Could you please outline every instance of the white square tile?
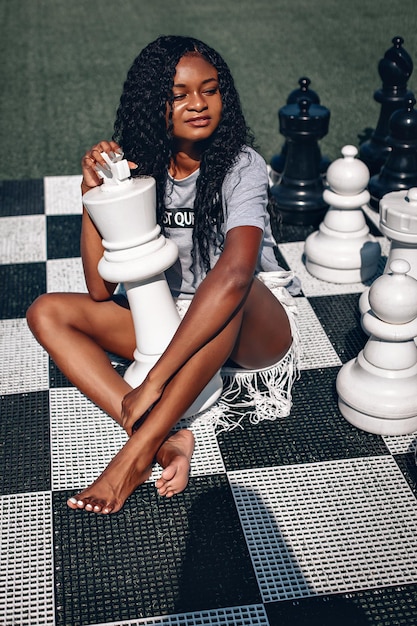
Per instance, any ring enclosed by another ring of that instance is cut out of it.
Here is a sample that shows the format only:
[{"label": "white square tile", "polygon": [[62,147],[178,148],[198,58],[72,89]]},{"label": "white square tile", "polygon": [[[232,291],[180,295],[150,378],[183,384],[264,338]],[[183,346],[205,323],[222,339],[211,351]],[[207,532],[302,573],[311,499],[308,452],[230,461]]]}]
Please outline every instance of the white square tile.
[{"label": "white square tile", "polygon": [[[74,388],[50,389],[51,444],[52,454],[52,486],[53,490],[66,489],[79,489],[87,487],[99,476],[112,459],[127,441],[127,434],[110,417]],[[177,428],[189,428],[194,434],[196,442],[189,475],[194,476],[224,472],[225,470],[209,412],[181,421]],[[160,476],[161,468],[157,463],[148,481],[153,482]]]},{"label": "white square tile", "polygon": [[52,176],[44,178],[44,191],[45,215],[55,215],[78,214],[82,214],[82,198],[80,186],[83,177],[80,174],[75,176]]},{"label": "white square tile", "polygon": [[[300,280],[304,295],[308,297],[313,296],[323,296],[353,293],[359,293],[363,291],[372,284],[376,277],[365,283],[360,282],[356,283],[342,284],[332,283],[320,280],[310,274],[306,268],[304,258],[304,241],[297,241],[299,242],[283,243],[278,245],[279,249],[283,255],[290,268],[294,271]],[[381,256],[376,276],[380,275],[384,269],[389,248],[389,241],[382,237],[377,239],[381,246]]]},{"label": "white square tile", "polygon": [[47,492],[37,493],[7,495],[0,497],[0,540],[1,544],[0,557],[0,624],[41,624],[45,626],[53,626],[55,622],[54,615],[54,593],[53,570],[51,504],[51,494]]},{"label": "white square tile", "polygon": [[4,217],[0,218],[0,263],[5,264],[41,262],[46,260],[46,237],[45,233],[46,223],[44,215],[26,215],[28,216],[10,217]]},{"label": "white square tile", "polygon": [[49,381],[48,367],[49,367],[48,357],[45,351],[36,341],[28,327],[25,318],[6,320],[0,320],[0,352],[1,356],[0,363],[0,393],[5,394],[34,392],[48,389]]},{"label": "white square tile", "polygon": [[417,432],[411,434],[396,436],[383,436],[384,441],[391,454],[404,454],[408,453],[417,454]]},{"label": "white square tile", "polygon": [[125,621],[119,621],[115,623],[90,624],[89,626],[198,626],[269,626],[269,622],[264,605],[248,605],[214,609],[216,608],[193,612],[159,616]]},{"label": "white square tile", "polygon": [[127,434],[106,413],[102,411],[75,388],[50,389],[51,450],[52,460],[52,490],[69,489],[78,490],[89,486],[103,471],[127,440]]},{"label": "white square tile", "polygon": [[337,367],[342,365],[341,361],[310,304],[307,298],[297,298],[296,301],[298,309],[298,321],[300,336],[300,349],[301,353],[300,362],[300,369],[303,370],[326,367]]},{"label": "white square tile", "polygon": [[81,258],[77,257],[71,258],[48,260],[46,265],[47,283],[47,292],[69,292],[86,293],[87,289],[83,269]]},{"label": "white square tile", "polygon": [[228,474],[264,601],[277,601],[333,593],[352,592],[356,590],[414,583],[417,576],[417,501],[393,458],[385,456],[230,472]]}]

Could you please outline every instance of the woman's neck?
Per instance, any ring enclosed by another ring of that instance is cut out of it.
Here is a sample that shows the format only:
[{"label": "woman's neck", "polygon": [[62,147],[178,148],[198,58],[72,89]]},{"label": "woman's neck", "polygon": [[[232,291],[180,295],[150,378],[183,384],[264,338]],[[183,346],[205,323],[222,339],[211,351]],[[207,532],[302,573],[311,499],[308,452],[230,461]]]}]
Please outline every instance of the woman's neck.
[{"label": "woman's neck", "polygon": [[171,160],[169,172],[172,177],[180,180],[187,177],[197,170],[200,166],[201,160],[201,151],[196,143],[192,145],[176,151],[174,156]]}]

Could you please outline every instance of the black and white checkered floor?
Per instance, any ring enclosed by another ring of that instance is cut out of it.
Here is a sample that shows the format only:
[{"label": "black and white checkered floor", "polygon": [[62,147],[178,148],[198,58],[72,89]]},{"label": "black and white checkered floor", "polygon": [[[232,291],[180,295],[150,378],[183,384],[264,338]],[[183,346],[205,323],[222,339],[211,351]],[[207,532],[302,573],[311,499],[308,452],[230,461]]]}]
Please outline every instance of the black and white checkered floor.
[{"label": "black and white checkered floor", "polygon": [[[216,436],[201,415],[190,425],[198,441],[187,491],[169,500],[158,497],[152,483],[159,471],[130,497],[120,514],[99,516],[66,508],[66,498],[92,481],[126,440],[120,428],[68,383],[31,336],[24,318],[28,305],[43,291],[85,291],[79,252],[80,206],[78,177],[50,177],[43,180],[0,182],[1,362],[1,548],[0,623],[17,625],[162,624],[169,626],[231,625],[300,626],[417,624],[417,472],[413,459],[417,436],[381,437],[355,429],[339,413],[334,381],[341,365],[358,354],[367,339],[359,325],[358,298],[365,284],[342,286],[320,282],[307,274],[302,262],[304,240],[311,228],[283,227],[282,260],[301,277],[304,295],[298,298],[302,343],[302,374],[294,389],[294,405],[291,417]],[[390,244],[381,237],[383,253],[380,264],[381,273]],[[369,210],[375,233],[379,217]]]}]

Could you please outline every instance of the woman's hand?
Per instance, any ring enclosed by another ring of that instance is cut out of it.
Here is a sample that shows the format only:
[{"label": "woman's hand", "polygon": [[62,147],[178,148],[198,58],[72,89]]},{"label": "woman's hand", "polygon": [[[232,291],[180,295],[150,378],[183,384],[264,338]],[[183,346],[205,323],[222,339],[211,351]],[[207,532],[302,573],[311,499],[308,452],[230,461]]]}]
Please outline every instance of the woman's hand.
[{"label": "woman's hand", "polygon": [[[101,153],[106,152],[110,157],[112,152],[119,153],[123,153],[120,147],[115,141],[101,141],[86,152],[81,161],[83,178],[81,186],[82,192],[83,194],[93,188],[102,184],[102,180],[97,171],[97,165],[101,165],[105,168],[109,168]],[[128,162],[130,169],[134,169],[138,166],[132,162]]]},{"label": "woman's hand", "polygon": [[141,418],[145,418],[148,413],[158,401],[162,395],[163,389],[155,387],[146,379],[139,387],[134,389],[125,396],[122,402],[122,409],[121,414],[123,427],[130,437],[136,429],[134,426]]}]

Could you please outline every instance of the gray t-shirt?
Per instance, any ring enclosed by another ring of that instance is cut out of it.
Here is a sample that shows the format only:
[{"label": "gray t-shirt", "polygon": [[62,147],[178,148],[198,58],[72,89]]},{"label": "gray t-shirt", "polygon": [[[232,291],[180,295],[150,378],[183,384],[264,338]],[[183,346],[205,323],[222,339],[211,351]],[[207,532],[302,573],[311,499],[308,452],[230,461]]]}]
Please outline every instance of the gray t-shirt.
[{"label": "gray t-shirt", "polygon": [[[222,202],[224,213],[224,221],[222,225],[222,231],[224,235],[233,228],[240,226],[256,226],[264,232],[256,272],[281,270],[276,260],[273,249],[276,244],[272,234],[267,206],[268,175],[265,160],[251,147],[246,147],[240,154],[236,163],[226,176],[222,188]],[[199,169],[184,179],[176,180],[169,176],[166,191],[166,209],[164,217],[164,224],[167,236],[177,244],[179,251],[179,257],[176,263],[165,272],[173,297],[191,298],[205,276],[197,262],[192,268],[192,236],[194,220],[194,201],[196,193],[196,182],[199,175]],[[210,252],[211,268],[215,265],[221,253],[220,247],[213,247]]]}]

